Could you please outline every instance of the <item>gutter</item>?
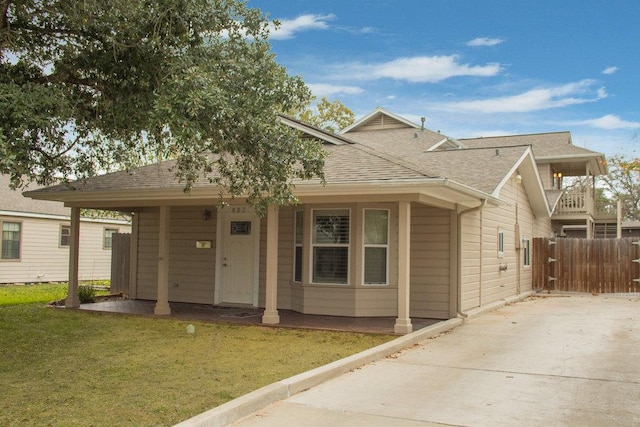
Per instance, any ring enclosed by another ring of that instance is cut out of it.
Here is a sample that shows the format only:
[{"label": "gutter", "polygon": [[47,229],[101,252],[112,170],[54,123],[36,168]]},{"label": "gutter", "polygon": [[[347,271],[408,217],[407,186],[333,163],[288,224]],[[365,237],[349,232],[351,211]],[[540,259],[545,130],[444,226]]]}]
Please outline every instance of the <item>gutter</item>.
[{"label": "gutter", "polygon": [[481,205],[458,212],[457,219],[457,307],[456,311],[457,316],[466,319],[469,315],[463,312],[461,306],[462,275],[462,216],[466,214],[482,210],[487,206],[487,200],[486,198],[482,200]]}]

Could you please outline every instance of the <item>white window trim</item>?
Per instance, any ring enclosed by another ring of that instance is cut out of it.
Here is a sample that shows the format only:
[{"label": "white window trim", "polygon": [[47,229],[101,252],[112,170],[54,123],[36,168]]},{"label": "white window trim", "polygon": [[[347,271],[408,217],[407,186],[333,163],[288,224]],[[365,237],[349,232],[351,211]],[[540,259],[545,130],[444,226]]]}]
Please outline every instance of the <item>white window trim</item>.
[{"label": "white window trim", "polygon": [[[362,242],[363,246],[362,255],[362,264],[361,269],[363,286],[380,287],[389,285],[389,253],[390,247],[389,243],[390,237],[390,224],[391,214],[390,209],[378,208],[364,208],[362,211]],[[386,265],[385,269],[386,275],[384,283],[366,283],[365,279],[366,253],[366,247],[377,248],[386,248]],[[387,211],[387,244],[369,244],[365,243],[366,221],[366,211]]]},{"label": "white window trim", "polygon": [[504,253],[505,235],[504,231],[500,228],[498,228],[497,239],[497,257],[500,258],[504,258]]},{"label": "white window trim", "polygon": [[531,240],[529,237],[525,237],[522,239],[523,253],[523,267],[526,268],[531,268],[532,263],[531,254]]},{"label": "white window trim", "polygon": [[[351,235],[352,229],[352,213],[351,208],[333,207],[324,207],[311,209],[310,222],[309,226],[311,231],[310,238],[309,263],[310,261],[309,276],[309,283],[314,285],[331,286],[341,286],[339,287],[349,286],[350,282],[350,273],[351,243],[353,240]],[[315,266],[314,259],[314,249],[317,247],[347,247],[347,278],[346,283],[318,282],[314,281],[314,270]],[[316,244],[314,241],[315,213],[317,211],[330,211],[328,210],[343,211],[347,211],[349,219],[349,243],[345,244],[335,243]]]}]

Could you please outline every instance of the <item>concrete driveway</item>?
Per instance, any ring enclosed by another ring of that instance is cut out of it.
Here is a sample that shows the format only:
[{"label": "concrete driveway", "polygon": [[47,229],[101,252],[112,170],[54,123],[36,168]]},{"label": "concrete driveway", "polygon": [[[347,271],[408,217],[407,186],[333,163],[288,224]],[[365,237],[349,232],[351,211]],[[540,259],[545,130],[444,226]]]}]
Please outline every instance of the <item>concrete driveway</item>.
[{"label": "concrete driveway", "polygon": [[471,426],[529,425],[542,426],[640,426],[640,297],[568,296],[532,297],[532,298],[480,316],[451,331],[416,345],[398,354],[365,366],[267,407],[233,424],[237,427],[256,426],[413,426],[438,425]]}]

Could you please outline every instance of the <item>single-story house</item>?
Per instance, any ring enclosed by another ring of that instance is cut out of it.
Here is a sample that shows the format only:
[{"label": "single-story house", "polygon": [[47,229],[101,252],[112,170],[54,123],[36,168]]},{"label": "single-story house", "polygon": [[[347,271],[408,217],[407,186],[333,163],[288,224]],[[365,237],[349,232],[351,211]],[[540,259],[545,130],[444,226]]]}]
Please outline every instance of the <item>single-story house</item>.
[{"label": "single-story house", "polygon": [[[56,201],[36,200],[24,197],[21,192],[10,189],[8,176],[0,175],[0,227],[2,231],[2,247],[0,255],[0,284],[68,281],[71,225],[70,218],[71,209]],[[131,228],[129,221],[116,219],[82,217],[80,221],[81,236],[80,245],[82,254],[79,259],[78,276],[80,280],[110,279],[111,271],[111,252],[112,234],[117,233],[129,233]]]},{"label": "single-story house", "polygon": [[[328,152],[325,167],[326,186],[319,179],[294,182],[298,205],[270,207],[262,219],[240,198],[228,199],[224,205],[219,203],[219,189],[203,178],[186,194],[171,170],[173,160],[92,178],[73,186],[59,185],[25,193],[31,199],[60,201],[72,209],[72,225],[78,221],[80,208],[108,209],[132,213],[131,265],[128,297],[156,301],[155,314],[170,314],[172,302],[264,307],[263,324],[278,324],[278,310],[293,310],[301,313],[357,317],[394,316],[396,333],[412,332],[411,318],[446,319],[462,315],[469,310],[532,291],[531,238],[552,236],[551,210],[530,145],[462,147],[455,140],[379,108],[336,135],[282,115],[282,125],[293,127],[306,137],[315,138]],[[66,306],[75,307],[79,304],[72,287]],[[71,259],[83,250],[73,241]]]}]

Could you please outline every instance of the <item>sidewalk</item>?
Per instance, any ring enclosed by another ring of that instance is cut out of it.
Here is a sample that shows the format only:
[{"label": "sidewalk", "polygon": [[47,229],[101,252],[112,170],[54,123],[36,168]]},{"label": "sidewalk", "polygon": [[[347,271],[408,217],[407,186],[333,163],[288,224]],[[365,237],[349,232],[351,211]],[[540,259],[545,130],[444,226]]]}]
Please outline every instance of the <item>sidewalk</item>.
[{"label": "sidewalk", "polygon": [[[316,385],[295,381],[300,390],[287,390],[287,381],[271,385],[270,393],[282,393],[283,399],[269,405],[261,401],[253,414],[235,423],[235,427],[260,426],[369,426],[373,425],[396,426],[455,425],[491,426],[512,425],[601,425],[632,426],[640,423],[640,299],[632,297],[578,296],[552,296],[532,298],[477,317],[457,328],[434,339],[419,338],[412,333],[393,342],[410,348]],[[210,423],[196,417],[182,425],[226,425],[223,418]],[[418,339],[419,344],[411,345],[411,339]]]}]

